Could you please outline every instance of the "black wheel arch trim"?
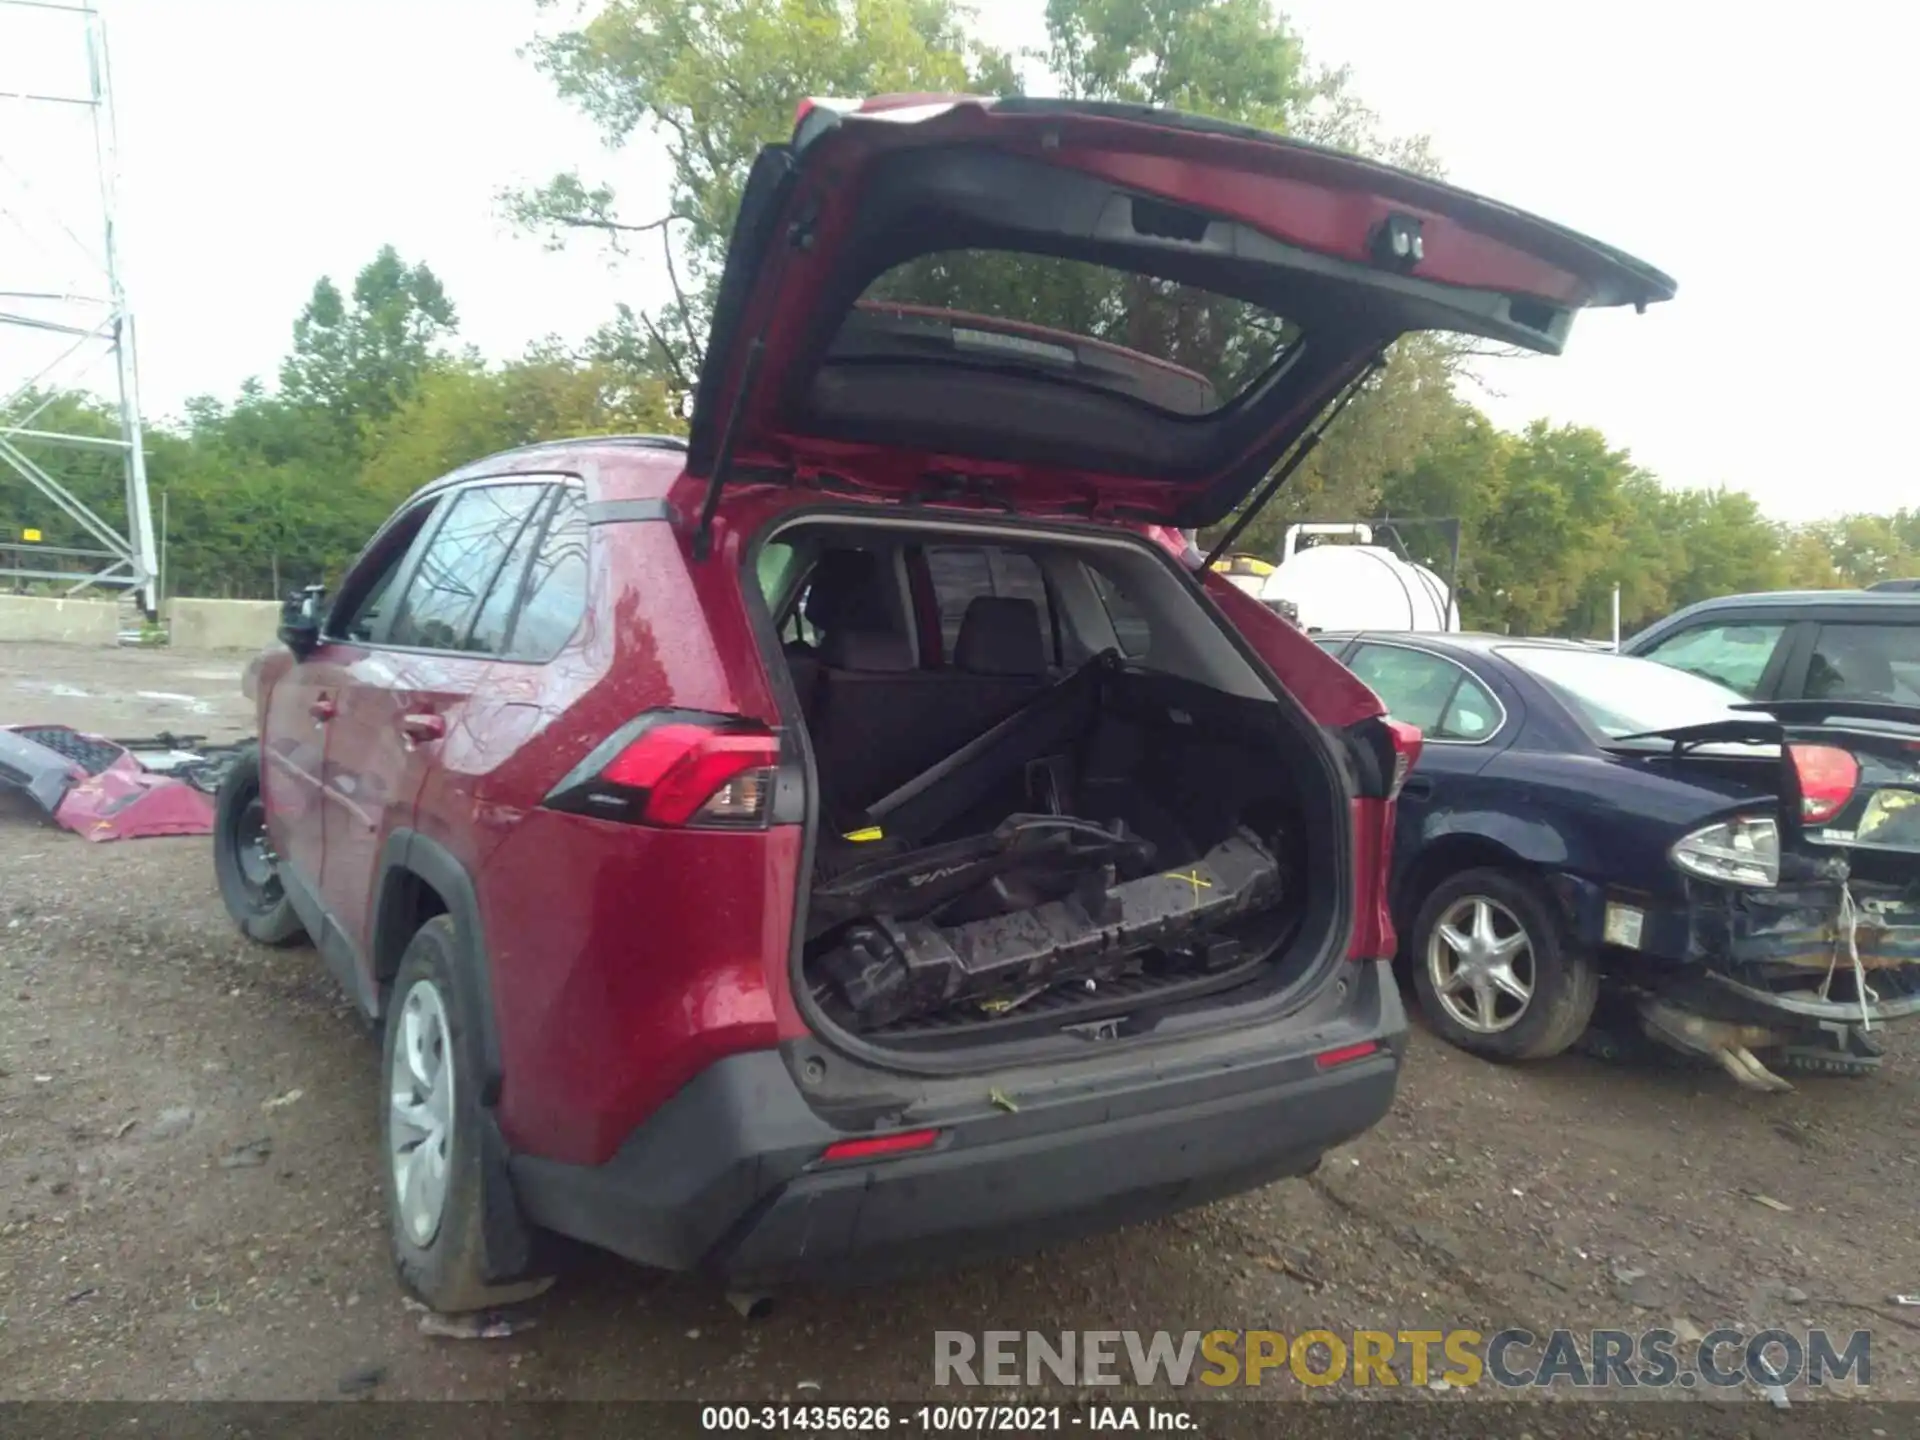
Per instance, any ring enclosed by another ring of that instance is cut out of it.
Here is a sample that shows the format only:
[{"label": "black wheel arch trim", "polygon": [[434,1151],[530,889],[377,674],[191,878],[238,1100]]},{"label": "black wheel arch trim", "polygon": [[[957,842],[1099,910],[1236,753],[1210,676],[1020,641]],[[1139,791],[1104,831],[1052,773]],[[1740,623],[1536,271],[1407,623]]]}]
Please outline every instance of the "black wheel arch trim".
[{"label": "black wheel arch trim", "polygon": [[[445,903],[459,935],[457,983],[461,986],[464,1011],[475,1019],[482,1063],[481,1104],[489,1111],[496,1105],[504,1078],[491,979],[491,964],[476,888],[464,864],[439,842],[415,830],[400,828],[390,832],[380,855],[373,922],[373,961],[382,970],[386,959],[397,960],[412,932],[398,933],[407,923],[400,877],[409,875],[431,886]],[[374,985],[381,996],[380,1011],[386,1010],[384,990],[392,976],[376,972]]]},{"label": "black wheel arch trim", "polygon": [[[389,833],[379,860],[371,961],[399,958],[411,936],[397,933],[407,922],[401,878],[409,875],[431,886],[445,903],[457,937],[453,983],[458,989],[460,1010],[473,1022],[481,1058],[482,1076],[479,1091],[480,1160],[482,1171],[482,1275],[487,1284],[508,1284],[533,1276],[543,1268],[537,1234],[523,1216],[511,1175],[511,1152],[494,1113],[504,1079],[491,980],[491,966],[476,889],[466,866],[437,840],[403,827]],[[374,989],[386,1009],[385,988],[392,978],[376,973]]]}]

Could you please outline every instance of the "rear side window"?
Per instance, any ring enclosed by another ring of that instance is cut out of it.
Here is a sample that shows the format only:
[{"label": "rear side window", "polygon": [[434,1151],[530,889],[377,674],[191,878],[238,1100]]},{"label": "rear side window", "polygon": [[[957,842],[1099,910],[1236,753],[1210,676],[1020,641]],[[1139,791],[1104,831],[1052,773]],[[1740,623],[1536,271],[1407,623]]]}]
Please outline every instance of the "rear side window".
[{"label": "rear side window", "polygon": [[542,520],[550,506],[550,502],[537,511],[532,521],[522,527],[479,611],[466,647],[472,651],[496,655],[505,654],[509,630],[520,602],[529,559],[540,537]]},{"label": "rear side window", "polygon": [[546,661],[558,653],[573,635],[586,611],[588,572],[588,537],[583,498],[577,487],[567,486],[560,490],[526,578],[524,594],[506,652],[512,659]]},{"label": "rear side window", "polygon": [[471,631],[485,597],[548,487],[539,483],[481,486],[457,494],[442,523],[430,540],[404,596],[401,609],[388,634],[388,643],[398,646],[443,650],[466,650]]},{"label": "rear side window", "polygon": [[1118,582],[1098,571],[1090,571],[1094,586],[1104,606],[1122,654],[1129,660],[1143,661],[1151,650],[1151,627],[1143,613]]},{"label": "rear side window", "polygon": [[939,616],[944,657],[951,661],[968,606],[979,596],[1019,597],[1034,602],[1047,651],[1057,659],[1057,634],[1044,578],[1038,564],[1027,554],[995,547],[941,547],[929,547],[925,552]]},{"label": "rear side window", "polygon": [[1806,697],[1814,699],[1847,699],[1920,705],[1920,625],[1831,624],[1822,626],[1811,658],[1805,684]]},{"label": "rear side window", "polygon": [[1785,631],[1784,624],[1760,623],[1731,623],[1693,627],[1664,640],[1645,652],[1643,657],[1716,682],[1751,699],[1758,692],[1763,677]]},{"label": "rear side window", "polygon": [[1488,738],[1499,727],[1500,709],[1490,693],[1460,665],[1429,653],[1389,646],[1362,644],[1349,664],[1354,673],[1380,697],[1392,718],[1418,727],[1429,740],[1471,742]]},{"label": "rear side window", "polygon": [[764,600],[771,609],[783,599],[799,555],[789,542],[774,540],[762,546],[756,561],[757,580]]}]

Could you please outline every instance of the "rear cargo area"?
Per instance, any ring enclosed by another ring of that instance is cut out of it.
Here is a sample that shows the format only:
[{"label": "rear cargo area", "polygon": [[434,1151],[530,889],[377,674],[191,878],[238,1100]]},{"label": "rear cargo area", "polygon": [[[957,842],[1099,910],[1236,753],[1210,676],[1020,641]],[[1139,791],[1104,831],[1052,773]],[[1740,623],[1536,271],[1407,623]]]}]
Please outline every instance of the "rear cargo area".
[{"label": "rear cargo area", "polygon": [[980,531],[819,523],[783,530],[759,568],[814,759],[816,834],[796,987],[817,1025],[880,1047],[931,1052],[1028,1037],[1144,1034],[1176,1010],[1268,999],[1326,978],[1345,924],[1344,793],[1324,737],[1253,667],[1164,555],[1143,546]]}]

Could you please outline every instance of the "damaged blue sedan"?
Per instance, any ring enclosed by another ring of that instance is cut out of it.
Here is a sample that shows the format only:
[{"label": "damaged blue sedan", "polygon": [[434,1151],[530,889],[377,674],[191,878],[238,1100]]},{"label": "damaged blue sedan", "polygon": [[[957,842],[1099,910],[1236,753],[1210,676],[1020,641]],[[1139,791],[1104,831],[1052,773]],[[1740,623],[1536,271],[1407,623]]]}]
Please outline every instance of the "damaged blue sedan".
[{"label": "damaged blue sedan", "polygon": [[1587,645],[1496,636],[1363,633],[1313,637],[1375,690],[1395,718],[1421,728],[1425,746],[1401,793],[1393,881],[1402,959],[1431,1027],[1456,1046],[1502,1061],[1548,1057],[1583,1042],[1606,1051],[1628,1036],[1715,1061],[1740,1084],[1759,1090],[1792,1089],[1782,1072],[1863,1074],[1881,1063],[1875,1031],[1920,1011],[1920,709],[1844,700],[1748,703],[1739,694],[1696,676]]}]

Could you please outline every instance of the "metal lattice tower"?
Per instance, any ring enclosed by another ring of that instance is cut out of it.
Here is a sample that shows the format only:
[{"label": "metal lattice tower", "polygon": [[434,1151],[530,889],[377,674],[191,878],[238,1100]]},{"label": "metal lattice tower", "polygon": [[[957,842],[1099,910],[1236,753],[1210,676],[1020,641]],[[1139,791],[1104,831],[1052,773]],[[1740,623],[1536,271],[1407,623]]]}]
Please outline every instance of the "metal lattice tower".
[{"label": "metal lattice tower", "polygon": [[[14,61],[0,80],[0,482],[22,479],[66,524],[52,539],[79,537],[79,544],[36,544],[33,536],[0,529],[0,585],[19,580],[54,581],[69,594],[100,585],[129,591],[149,617],[155,612],[157,568],[135,357],[133,318],[121,280],[116,233],[117,148],[104,22],[92,0],[0,0],[0,58]],[[123,471],[124,512],[117,524],[95,478],[91,504],[75,491],[76,461],[104,459]],[[117,416],[117,427],[70,414],[60,395],[88,393]]]}]

